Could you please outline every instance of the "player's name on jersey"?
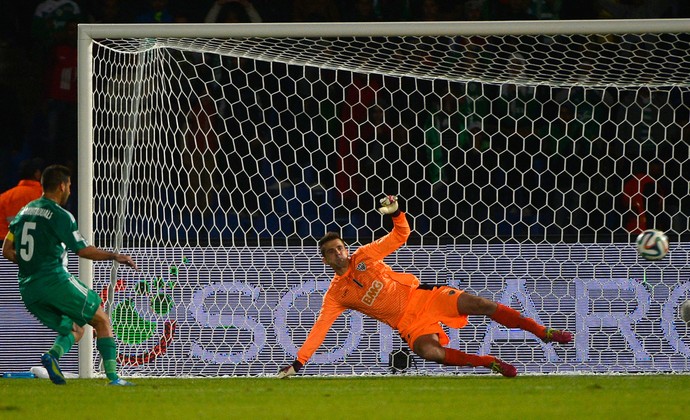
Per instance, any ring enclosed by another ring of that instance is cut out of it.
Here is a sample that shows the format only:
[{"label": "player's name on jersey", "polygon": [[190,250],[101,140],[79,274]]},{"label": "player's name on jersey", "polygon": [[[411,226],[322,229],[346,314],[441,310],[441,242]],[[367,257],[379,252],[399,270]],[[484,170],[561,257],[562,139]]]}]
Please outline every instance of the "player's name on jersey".
[{"label": "player's name on jersey", "polygon": [[53,211],[43,208],[30,207],[26,207],[21,211],[21,215],[36,216],[42,217],[47,219],[51,219],[53,215]]}]

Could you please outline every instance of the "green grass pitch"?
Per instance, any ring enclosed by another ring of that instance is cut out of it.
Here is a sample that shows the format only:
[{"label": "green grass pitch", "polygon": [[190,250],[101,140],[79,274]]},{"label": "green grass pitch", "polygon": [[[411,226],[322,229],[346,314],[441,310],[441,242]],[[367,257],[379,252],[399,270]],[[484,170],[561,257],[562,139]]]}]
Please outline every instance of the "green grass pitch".
[{"label": "green grass pitch", "polygon": [[104,379],[72,379],[64,386],[56,386],[44,379],[0,379],[0,419],[6,419],[226,419],[379,419],[424,418],[437,419],[453,418],[468,419],[673,419],[690,418],[690,375],[576,375],[520,376],[510,379],[497,376],[465,376],[334,377],[330,378],[295,377],[284,380],[265,378],[133,379],[135,387],[108,387]]}]

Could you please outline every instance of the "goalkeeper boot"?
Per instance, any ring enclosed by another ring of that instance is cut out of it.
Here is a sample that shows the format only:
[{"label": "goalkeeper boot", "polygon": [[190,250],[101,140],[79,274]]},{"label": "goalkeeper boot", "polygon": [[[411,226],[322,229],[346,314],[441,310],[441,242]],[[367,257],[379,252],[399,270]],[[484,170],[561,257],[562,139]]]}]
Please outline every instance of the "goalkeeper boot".
[{"label": "goalkeeper boot", "polygon": [[565,344],[569,343],[573,340],[573,336],[570,332],[562,330],[558,330],[547,327],[545,331],[545,338],[542,340],[547,343],[551,342],[555,342],[561,344]]},{"label": "goalkeeper boot", "polygon": [[506,377],[514,377],[517,375],[517,371],[515,367],[497,358],[496,357],[495,361],[491,362],[488,367],[494,372],[502,375]]},{"label": "goalkeeper boot", "polygon": [[41,356],[41,363],[46,370],[50,379],[53,383],[57,385],[61,385],[66,384],[65,378],[59,366],[57,359],[49,353],[46,353]]},{"label": "goalkeeper boot", "polygon": [[121,378],[116,378],[118,379],[113,380],[108,383],[108,385],[119,386],[133,386],[134,384]]}]

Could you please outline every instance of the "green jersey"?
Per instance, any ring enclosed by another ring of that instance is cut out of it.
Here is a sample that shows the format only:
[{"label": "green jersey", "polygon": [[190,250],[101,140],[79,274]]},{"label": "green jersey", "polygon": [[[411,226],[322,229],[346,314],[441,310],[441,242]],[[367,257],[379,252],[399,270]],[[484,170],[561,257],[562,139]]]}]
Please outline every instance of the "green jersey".
[{"label": "green jersey", "polygon": [[14,236],[14,242],[19,270],[18,279],[21,287],[36,279],[51,276],[68,276],[67,265],[67,249],[76,253],[87,246],[86,241],[79,232],[77,224],[73,215],[52,200],[42,197],[29,203],[22,209],[11,223],[9,229]]}]

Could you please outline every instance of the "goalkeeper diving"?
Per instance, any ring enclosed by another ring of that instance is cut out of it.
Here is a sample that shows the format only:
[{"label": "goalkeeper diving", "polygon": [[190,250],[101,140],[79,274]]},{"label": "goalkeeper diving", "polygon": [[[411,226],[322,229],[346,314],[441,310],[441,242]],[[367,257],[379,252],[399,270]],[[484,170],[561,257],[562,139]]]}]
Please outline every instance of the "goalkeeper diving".
[{"label": "goalkeeper diving", "polygon": [[397,197],[389,195],[380,200],[379,213],[392,217],[394,226],[391,232],[379,239],[359,248],[351,255],[339,233],[327,232],[318,243],[323,262],[334,270],[335,274],[324,297],[320,312],[306,340],[298,351],[296,361],[278,371],[278,378],[289,377],[298,372],[321,345],[334,321],[347,309],[355,310],[387,324],[396,330],[414,353],[426,360],[449,366],[483,367],[507,377],[517,376],[517,369],[512,365],[494,356],[470,354],[448,347],[449,339],[441,324],[457,329],[466,326],[468,315],[484,315],[509,328],[519,328],[533,334],[544,342],[569,343],[574,339],[570,332],[551,328],[542,325],[509,307],[459,289],[443,285],[423,285],[414,274],[396,272],[382,260],[405,243],[411,232],[405,213],[400,210]]}]

